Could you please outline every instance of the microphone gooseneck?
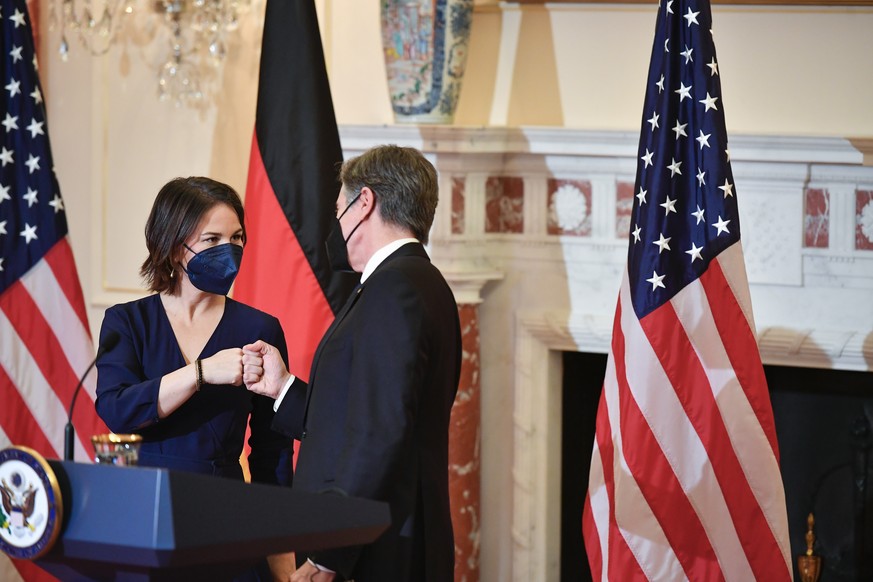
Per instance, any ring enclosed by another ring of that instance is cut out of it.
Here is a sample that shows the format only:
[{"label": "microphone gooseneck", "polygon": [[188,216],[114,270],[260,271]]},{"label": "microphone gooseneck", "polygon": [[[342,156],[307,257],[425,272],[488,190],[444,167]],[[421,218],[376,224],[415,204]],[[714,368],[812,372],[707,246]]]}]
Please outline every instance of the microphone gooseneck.
[{"label": "microphone gooseneck", "polygon": [[65,427],[64,440],[64,460],[69,461],[74,460],[73,455],[75,435],[75,430],[72,421],[74,407],[79,392],[85,379],[100,357],[104,354],[112,350],[118,344],[120,337],[118,333],[114,331],[109,331],[99,347],[96,355],[80,378],[74,390],[68,411],[68,420]]}]

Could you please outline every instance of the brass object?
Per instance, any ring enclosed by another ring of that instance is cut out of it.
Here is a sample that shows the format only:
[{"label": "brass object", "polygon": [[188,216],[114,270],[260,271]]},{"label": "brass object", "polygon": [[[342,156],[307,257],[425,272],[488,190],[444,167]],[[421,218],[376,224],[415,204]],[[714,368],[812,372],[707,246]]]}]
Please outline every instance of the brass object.
[{"label": "brass object", "polygon": [[818,582],[821,571],[821,557],[813,555],[813,547],[815,540],[815,536],[813,531],[814,525],[814,515],[810,513],[807,519],[808,530],[805,536],[807,545],[807,549],[804,555],[798,556],[797,563],[801,582]]},{"label": "brass object", "polygon": [[99,464],[110,464],[120,466],[135,466],[138,462],[138,454],[142,439],[141,435],[131,434],[121,434],[107,433],[109,434],[93,435],[91,439],[95,454],[95,462]]}]

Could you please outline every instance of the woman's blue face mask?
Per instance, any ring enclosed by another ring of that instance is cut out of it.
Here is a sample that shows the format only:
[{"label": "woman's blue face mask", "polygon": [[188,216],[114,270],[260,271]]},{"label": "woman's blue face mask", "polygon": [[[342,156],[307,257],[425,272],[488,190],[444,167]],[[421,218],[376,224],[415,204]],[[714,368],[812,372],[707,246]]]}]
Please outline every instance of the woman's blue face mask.
[{"label": "woman's blue face mask", "polygon": [[199,290],[220,295],[227,295],[239,271],[243,253],[243,249],[239,244],[227,243],[214,246],[197,253],[185,244],[185,248],[194,253],[185,270],[191,283]]}]

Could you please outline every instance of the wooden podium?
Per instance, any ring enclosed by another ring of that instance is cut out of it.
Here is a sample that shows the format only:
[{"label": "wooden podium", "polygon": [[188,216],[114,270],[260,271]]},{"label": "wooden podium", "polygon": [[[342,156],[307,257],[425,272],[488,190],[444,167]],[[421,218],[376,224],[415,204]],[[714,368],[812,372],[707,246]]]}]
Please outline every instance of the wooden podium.
[{"label": "wooden podium", "polygon": [[333,494],[306,494],[282,487],[239,482],[233,480],[159,469],[96,465],[49,460],[60,484],[64,506],[63,530],[52,549],[35,563],[62,580],[228,580],[269,554],[365,544],[374,541],[391,523],[388,504]]}]

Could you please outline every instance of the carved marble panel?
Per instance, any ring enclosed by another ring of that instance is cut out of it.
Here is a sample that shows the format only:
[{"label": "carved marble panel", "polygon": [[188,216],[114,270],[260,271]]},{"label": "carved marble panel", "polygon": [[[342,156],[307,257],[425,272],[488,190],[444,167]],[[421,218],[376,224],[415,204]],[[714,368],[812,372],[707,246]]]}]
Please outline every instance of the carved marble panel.
[{"label": "carved marble panel", "polygon": [[802,223],[799,218],[802,214],[802,200],[799,192],[789,188],[781,188],[776,185],[756,185],[742,188],[739,206],[742,241],[747,272],[750,284],[800,285],[802,281],[801,257]]},{"label": "carved marble panel", "polygon": [[549,178],[547,182],[548,191],[547,196],[548,211],[547,226],[547,232],[551,235],[564,235],[585,237],[591,235],[592,224],[592,186],[590,181],[582,180],[573,180]]},{"label": "carved marble panel", "polygon": [[856,207],[855,220],[856,224],[855,233],[855,248],[858,250],[873,250],[873,191],[869,190],[856,190]]}]

